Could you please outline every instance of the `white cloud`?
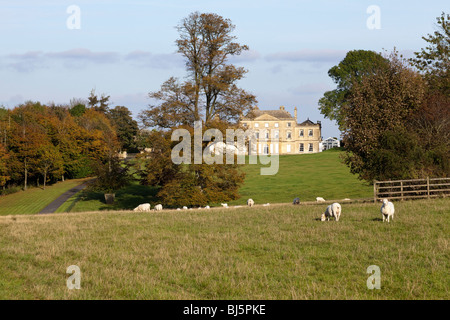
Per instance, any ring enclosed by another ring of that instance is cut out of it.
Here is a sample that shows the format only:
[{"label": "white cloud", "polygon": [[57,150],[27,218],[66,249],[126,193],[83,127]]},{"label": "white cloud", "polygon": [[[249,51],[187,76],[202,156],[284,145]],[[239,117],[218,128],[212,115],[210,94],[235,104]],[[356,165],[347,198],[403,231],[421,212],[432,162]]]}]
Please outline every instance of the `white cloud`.
[{"label": "white cloud", "polygon": [[270,62],[276,61],[299,62],[321,63],[328,62],[335,62],[337,63],[345,57],[347,51],[343,50],[333,50],[329,49],[317,50],[303,49],[303,50],[287,52],[281,52],[270,54],[266,56],[266,60]]}]

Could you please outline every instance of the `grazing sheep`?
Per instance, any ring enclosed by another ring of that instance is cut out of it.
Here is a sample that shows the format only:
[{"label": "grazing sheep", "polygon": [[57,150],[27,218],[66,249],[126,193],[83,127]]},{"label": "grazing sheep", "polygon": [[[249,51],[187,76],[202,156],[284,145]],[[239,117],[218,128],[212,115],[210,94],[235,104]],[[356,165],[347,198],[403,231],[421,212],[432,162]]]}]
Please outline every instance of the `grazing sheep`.
[{"label": "grazing sheep", "polygon": [[388,199],[384,199],[382,200],[381,200],[383,204],[380,211],[381,211],[383,218],[383,223],[386,219],[389,224],[389,222],[390,216],[393,220],[395,210],[394,205],[393,203],[388,201]]},{"label": "grazing sheep", "polygon": [[252,199],[248,199],[247,201],[247,205],[250,207],[252,207],[254,204],[254,200]]},{"label": "grazing sheep", "polygon": [[228,208],[228,207],[227,203],[221,203],[222,207],[227,208]]},{"label": "grazing sheep", "polygon": [[175,209],[178,210],[182,210],[179,208]]},{"label": "grazing sheep", "polygon": [[341,214],[341,205],[338,203],[334,203],[330,205],[329,205],[324,212],[321,217],[321,221],[330,220],[330,217],[334,217],[338,222]]},{"label": "grazing sheep", "polygon": [[263,204],[263,206],[270,206],[270,203],[265,203],[267,204]]},{"label": "grazing sheep", "polygon": [[210,209],[210,206],[208,205],[204,208],[206,209]]},{"label": "grazing sheep", "polygon": [[294,205],[299,205],[300,204],[300,200],[298,197],[294,199],[293,202]]},{"label": "grazing sheep", "polygon": [[161,211],[163,208],[161,204],[157,204],[159,205],[156,205],[154,209],[157,211]]},{"label": "grazing sheep", "polygon": [[145,204],[140,204],[139,206],[132,210],[135,212],[145,212],[150,211],[151,205],[148,203],[143,203]]},{"label": "grazing sheep", "polygon": [[186,210],[189,209],[185,206],[183,206],[183,210]]},{"label": "grazing sheep", "polygon": [[321,197],[316,197],[316,201],[319,202],[325,202],[325,199]]}]

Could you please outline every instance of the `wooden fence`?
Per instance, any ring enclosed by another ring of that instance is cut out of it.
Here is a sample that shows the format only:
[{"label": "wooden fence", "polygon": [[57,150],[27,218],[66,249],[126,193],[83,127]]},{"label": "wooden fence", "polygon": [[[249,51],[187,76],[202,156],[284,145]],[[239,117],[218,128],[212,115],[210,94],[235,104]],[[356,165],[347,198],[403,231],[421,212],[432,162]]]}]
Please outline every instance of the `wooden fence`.
[{"label": "wooden fence", "polygon": [[399,180],[387,181],[374,181],[373,185],[374,191],[374,203],[378,200],[386,198],[389,199],[401,199],[399,200],[424,198],[443,197],[450,196],[450,178],[431,178],[427,177],[426,179]]}]

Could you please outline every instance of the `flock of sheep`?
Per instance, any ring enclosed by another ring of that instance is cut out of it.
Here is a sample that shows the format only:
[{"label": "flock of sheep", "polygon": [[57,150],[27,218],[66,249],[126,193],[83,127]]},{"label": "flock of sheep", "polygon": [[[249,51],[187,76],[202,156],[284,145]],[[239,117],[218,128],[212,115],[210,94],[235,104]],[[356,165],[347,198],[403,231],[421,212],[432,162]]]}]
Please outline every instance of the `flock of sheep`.
[{"label": "flock of sheep", "polygon": [[[336,221],[339,221],[342,211],[341,205],[338,203],[333,203],[327,207],[325,211],[321,216],[321,221],[330,220],[330,218],[335,218]],[[395,210],[393,203],[388,201],[387,199],[383,199],[382,202],[381,210],[383,221],[387,221],[389,224],[390,218],[393,219]],[[146,212],[151,211],[151,205],[148,203],[144,203],[135,208],[133,211],[138,212]],[[250,207],[254,207],[255,203],[253,199],[248,199],[246,204]],[[155,211],[161,211],[163,208],[161,204],[157,204],[154,208]],[[294,206],[300,204],[300,198],[295,198],[293,202]],[[319,202],[326,202],[323,198],[317,196],[316,201]],[[222,202],[221,206],[228,209],[228,204]],[[183,209],[184,210],[188,210],[187,206],[183,206]],[[267,203],[262,206],[268,206],[271,204]],[[207,205],[204,209],[211,209]],[[235,206],[235,208],[242,207],[240,206]],[[178,207],[177,210],[182,210]],[[349,200],[348,198],[343,200]]]}]

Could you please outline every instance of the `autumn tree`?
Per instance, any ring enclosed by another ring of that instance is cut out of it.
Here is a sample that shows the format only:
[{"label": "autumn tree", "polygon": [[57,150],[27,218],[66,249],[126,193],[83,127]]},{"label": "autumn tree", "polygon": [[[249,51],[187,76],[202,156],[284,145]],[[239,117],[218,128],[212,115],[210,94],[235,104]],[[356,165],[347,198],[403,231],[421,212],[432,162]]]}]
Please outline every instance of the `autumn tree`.
[{"label": "autumn tree", "polygon": [[319,110],[325,117],[336,121],[341,131],[346,128],[346,110],[348,110],[349,100],[354,84],[360,83],[363,78],[372,75],[376,74],[381,71],[389,68],[389,61],[380,54],[372,51],[362,50],[352,50],[347,53],[345,58],[340,63],[329,70],[328,74],[336,84],[337,88],[333,90],[325,92],[323,97],[319,101]]},{"label": "autumn tree", "polygon": [[50,143],[38,147],[40,148],[37,151],[36,168],[39,173],[43,175],[43,189],[45,190],[46,186],[49,176],[60,177],[64,174],[63,158],[60,152],[57,147]]},{"label": "autumn tree", "polygon": [[7,183],[11,178],[9,174],[8,162],[10,157],[7,150],[1,142],[0,143],[0,187],[5,188],[6,183]]},{"label": "autumn tree", "polygon": [[238,120],[239,116],[248,111],[256,101],[255,96],[239,88],[236,83],[243,78],[247,70],[228,63],[228,59],[233,56],[239,55],[249,47],[233,41],[237,38],[231,34],[235,28],[231,21],[216,14],[195,12],[183,19],[177,27],[180,37],[176,42],[178,50],[185,60],[188,74],[186,80],[180,80],[173,77],[163,83],[159,91],[150,93],[149,97],[160,103],[150,105],[148,109],[140,113],[140,118],[147,127],[171,128],[181,125],[188,125],[193,126],[194,121],[203,120],[206,124],[216,116],[225,121],[229,122]]},{"label": "autumn tree", "polygon": [[381,68],[374,73],[361,78],[359,82],[354,81],[348,103],[344,107],[345,121],[347,125],[346,130],[342,133],[347,152],[345,159],[352,172],[358,174],[360,178],[367,180],[377,179],[414,178],[421,175],[421,162],[423,150],[418,143],[416,134],[410,128],[411,119],[422,105],[426,88],[422,77],[408,66],[394,51],[389,58],[389,68]]}]

